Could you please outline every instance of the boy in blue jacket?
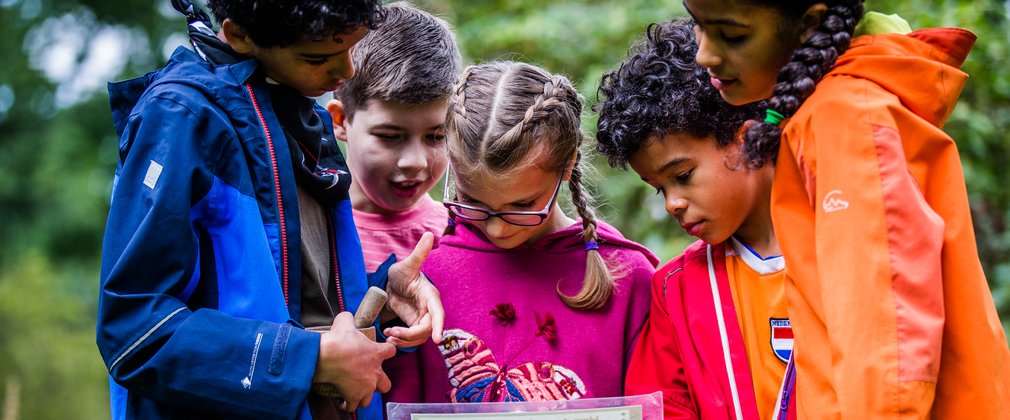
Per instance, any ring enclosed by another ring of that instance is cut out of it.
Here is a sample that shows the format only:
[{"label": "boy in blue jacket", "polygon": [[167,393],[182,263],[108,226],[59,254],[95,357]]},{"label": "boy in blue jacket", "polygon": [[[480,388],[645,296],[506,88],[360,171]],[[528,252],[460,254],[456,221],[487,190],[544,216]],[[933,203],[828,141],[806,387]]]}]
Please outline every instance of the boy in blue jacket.
[{"label": "boy in blue jacket", "polygon": [[[137,79],[108,86],[120,151],[103,249],[97,342],[111,377],[112,418],[201,418],[205,417],[310,418],[321,406],[309,390],[313,383],[332,383],[343,397],[345,411],[368,406],[374,392],[390,388],[380,364],[396,352],[391,343],[373,343],[357,332],[350,317],[369,286],[383,287],[391,296],[381,318],[384,322],[399,317],[407,326],[381,331],[400,347],[420,344],[429,336],[441,342],[442,310],[437,291],[418,270],[432,244],[430,235],[423,237],[412,255],[397,264],[391,259],[367,276],[347,197],[350,176],[332,134],[330,116],[310,98],[334,90],[354,73],[349,50],[369,29],[381,23],[384,13],[379,0],[211,0],[208,5],[221,26],[215,34],[206,14],[184,0],[172,0],[177,9],[187,14],[194,51],[179,47],[164,68]],[[304,330],[299,321],[305,317],[332,317],[332,329],[321,334]],[[372,404],[373,412],[358,412],[367,419],[379,417],[381,404]]]}]

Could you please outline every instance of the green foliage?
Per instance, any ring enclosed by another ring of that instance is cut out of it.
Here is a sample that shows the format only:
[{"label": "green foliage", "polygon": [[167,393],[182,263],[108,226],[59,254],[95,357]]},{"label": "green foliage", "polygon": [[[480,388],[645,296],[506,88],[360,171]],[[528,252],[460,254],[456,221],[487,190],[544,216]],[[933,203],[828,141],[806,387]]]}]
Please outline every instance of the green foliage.
[{"label": "green foliage", "polygon": [[25,419],[90,418],[108,418],[108,384],[102,363],[95,346],[94,330],[96,307],[94,296],[97,285],[94,262],[77,266],[64,266],[57,270],[46,257],[35,252],[27,252],[13,268],[0,273],[0,361],[0,379],[17,381],[21,387],[20,415]]},{"label": "green foliage", "polygon": [[[94,342],[100,244],[108,209],[108,196],[118,151],[102,82],[75,95],[86,80],[73,77],[87,73],[89,60],[109,60],[98,53],[111,48],[94,42],[111,32],[126,36],[116,48],[126,51],[126,60],[108,80],[134,77],[156,68],[164,61],[164,51],[182,42],[185,21],[171,10],[168,0],[145,2],[118,0],[0,0],[0,186],[0,260],[0,361],[0,385],[12,377],[21,387],[20,416],[31,419],[108,417],[107,375]],[[889,2],[868,1],[868,9],[899,13],[915,27],[964,26],[980,36],[964,68],[972,77],[945,129],[959,142],[980,252],[1004,326],[1010,323],[1010,181],[1010,77],[1002,67],[1010,50],[1010,29],[1004,0],[897,0]],[[527,0],[415,0],[418,5],[446,17],[455,27],[465,59],[471,63],[499,59],[526,60],[570,77],[592,106],[600,76],[617,65],[633,41],[642,36],[648,23],[685,14],[680,2],[577,0],[550,2]],[[610,169],[604,160],[596,159],[595,191],[601,202],[600,215],[631,238],[651,248],[665,261],[673,257],[692,241],[664,211],[662,200],[634,174]],[[80,44],[69,62],[46,62],[46,54],[58,48],[60,35]],[[584,121],[586,130],[592,133],[596,119],[589,114]]]}]

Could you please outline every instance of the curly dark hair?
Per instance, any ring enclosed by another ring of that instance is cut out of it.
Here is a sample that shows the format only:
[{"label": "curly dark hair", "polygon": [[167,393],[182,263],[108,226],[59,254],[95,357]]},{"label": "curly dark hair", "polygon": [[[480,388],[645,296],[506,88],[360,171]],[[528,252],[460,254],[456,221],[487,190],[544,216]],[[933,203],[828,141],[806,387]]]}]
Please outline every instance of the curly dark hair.
[{"label": "curly dark hair", "polygon": [[305,40],[318,41],[330,36],[338,35],[361,26],[373,28],[383,20],[385,12],[379,0],[208,0],[208,7],[219,23],[229,18],[241,27],[258,47],[286,47]]},{"label": "curly dark hair", "polygon": [[763,106],[759,103],[737,107],[727,104],[711,84],[707,71],[696,64],[697,44],[693,29],[694,21],[689,19],[677,19],[667,22],[650,24],[643,39],[636,43],[618,69],[604,74],[597,95],[606,97],[593,107],[599,114],[596,150],[607,157],[611,167],[624,169],[632,155],[650,138],[677,133],[685,133],[698,138],[714,137],[718,147],[724,147],[732,143],[739,129],[746,121],[757,117]]},{"label": "curly dark hair", "polygon": [[[822,22],[813,34],[793,52],[790,60],[780,71],[771,97],[767,101],[767,108],[779,113],[787,118],[791,117],[812,93],[820,79],[830,71],[836,60],[849,46],[857,23],[864,16],[863,0],[829,0],[784,2],[774,1],[757,1],[751,2],[778,10],[785,18],[796,17],[816,2],[824,2],[828,7]],[[775,161],[779,150],[782,131],[780,125],[767,123],[762,121],[750,126],[745,136],[743,151],[745,161],[748,166],[756,168]]]}]

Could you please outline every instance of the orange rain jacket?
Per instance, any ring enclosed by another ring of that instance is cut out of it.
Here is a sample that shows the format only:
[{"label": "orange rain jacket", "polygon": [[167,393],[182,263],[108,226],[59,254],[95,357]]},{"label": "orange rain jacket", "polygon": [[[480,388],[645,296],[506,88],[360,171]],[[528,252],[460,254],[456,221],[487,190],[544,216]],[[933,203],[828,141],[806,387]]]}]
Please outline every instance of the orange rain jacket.
[{"label": "orange rain jacket", "polygon": [[959,70],[976,36],[961,29],[926,29],[905,35],[891,34],[858,37],[795,115],[785,125],[773,188],[773,224],[788,266],[786,291],[795,337],[798,411],[801,418],[1002,418],[1010,418],[1010,352],[979,262],[962,169],[954,141],[942,131],[968,76]]}]

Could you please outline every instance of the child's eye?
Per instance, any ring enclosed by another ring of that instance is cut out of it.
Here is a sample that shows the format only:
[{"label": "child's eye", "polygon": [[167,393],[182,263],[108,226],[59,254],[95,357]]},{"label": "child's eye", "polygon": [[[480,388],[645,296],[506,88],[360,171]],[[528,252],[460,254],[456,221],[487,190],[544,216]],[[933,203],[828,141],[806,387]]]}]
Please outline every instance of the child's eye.
[{"label": "child's eye", "polygon": [[656,187],[655,189],[656,191],[656,195],[661,195],[665,193],[665,189],[662,187]]},{"label": "child's eye", "polygon": [[314,66],[318,66],[322,65],[326,63],[327,59],[323,58],[324,59],[306,59],[305,62],[310,65]]},{"label": "child's eye", "polygon": [[389,142],[395,141],[399,139],[400,135],[399,134],[391,133],[373,133],[373,135],[381,140]]},{"label": "child's eye", "polygon": [[676,178],[677,182],[683,185],[685,185],[689,183],[693,174],[693,169],[686,171],[676,176]]},{"label": "child's eye", "polygon": [[533,201],[528,201],[530,202],[521,202],[513,203],[512,205],[513,207],[522,209],[523,208],[528,208],[532,207],[534,203]]},{"label": "child's eye", "polygon": [[444,134],[438,133],[436,134],[432,134],[428,136],[428,140],[434,143],[439,143],[443,142],[445,138]]},{"label": "child's eye", "polygon": [[468,196],[461,194],[457,194],[457,199],[459,203],[474,206],[476,206],[481,203]]},{"label": "child's eye", "polygon": [[728,44],[738,44],[742,42],[746,39],[746,35],[729,35],[723,32],[721,35],[722,40]]}]

